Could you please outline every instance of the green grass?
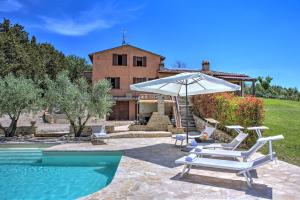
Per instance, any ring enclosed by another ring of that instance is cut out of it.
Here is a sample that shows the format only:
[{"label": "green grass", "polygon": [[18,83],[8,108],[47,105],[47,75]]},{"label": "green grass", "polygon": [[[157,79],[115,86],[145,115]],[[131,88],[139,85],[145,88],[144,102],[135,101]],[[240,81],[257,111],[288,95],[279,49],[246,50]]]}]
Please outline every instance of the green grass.
[{"label": "green grass", "polygon": [[[263,135],[267,136],[270,135],[275,135],[282,134],[285,138],[284,140],[278,141],[273,142],[274,149],[276,152],[280,160],[284,160],[290,163],[300,166],[300,102],[284,100],[272,99],[264,99],[265,112],[265,116],[264,125],[268,126],[271,129],[266,131]],[[267,148],[263,149],[264,154],[267,152]]]}]

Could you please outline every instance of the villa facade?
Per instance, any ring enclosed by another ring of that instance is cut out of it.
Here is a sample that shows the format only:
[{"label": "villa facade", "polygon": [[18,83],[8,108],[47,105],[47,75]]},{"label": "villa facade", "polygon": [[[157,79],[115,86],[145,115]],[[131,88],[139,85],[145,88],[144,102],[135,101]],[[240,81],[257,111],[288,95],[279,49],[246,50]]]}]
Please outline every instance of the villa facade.
[{"label": "villa facade", "polygon": [[[155,53],[130,45],[126,44],[117,47],[88,54],[93,66],[92,74],[85,74],[86,77],[90,77],[93,84],[102,79],[106,79],[110,81],[112,86],[111,92],[117,104],[113,107],[113,111],[108,118],[108,120],[136,120],[140,114],[151,115],[152,112],[157,111],[157,104],[159,101],[155,95],[145,94],[130,90],[130,84],[137,83],[173,75],[184,72],[200,72],[223,79],[242,86],[245,81],[250,81],[254,84],[256,79],[243,74],[219,72],[210,70],[210,65],[208,61],[203,61],[202,66],[199,70],[177,69],[169,69],[164,67],[164,61],[165,57]],[[172,115],[172,99],[166,99],[164,111],[166,115]],[[240,94],[243,95],[243,90]]]}]

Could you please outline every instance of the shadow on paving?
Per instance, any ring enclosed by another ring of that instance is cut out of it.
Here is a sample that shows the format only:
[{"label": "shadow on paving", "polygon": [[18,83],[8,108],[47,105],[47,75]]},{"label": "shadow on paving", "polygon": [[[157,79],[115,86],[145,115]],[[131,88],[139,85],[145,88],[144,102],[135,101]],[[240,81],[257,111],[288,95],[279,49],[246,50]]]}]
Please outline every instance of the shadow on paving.
[{"label": "shadow on paving", "polygon": [[148,162],[149,162],[166,167],[170,168],[174,168],[175,167],[180,166],[180,164],[175,164],[175,161],[183,156],[187,155],[187,153],[185,152],[180,151],[180,149],[172,144],[164,143],[160,143],[162,144],[158,144],[142,147],[123,150],[123,155],[129,157],[136,159],[142,160]]},{"label": "shadow on paving", "polygon": [[[177,147],[172,144],[164,143],[160,143],[162,144],[157,144],[143,147],[128,149],[123,150],[123,155],[132,158],[137,159],[156,164],[162,166],[170,168],[174,168],[179,166],[182,164],[175,164],[175,161],[183,156],[187,155],[187,152],[183,152]],[[272,199],[272,188],[268,187],[267,185],[254,183],[252,188],[248,188],[246,181],[238,180],[227,179],[215,177],[194,174],[190,174],[180,179],[179,177],[180,173],[170,179],[173,180],[205,185],[216,187],[231,189],[240,191],[244,191],[246,194],[257,197],[262,198]],[[228,173],[232,173],[232,171],[228,170],[214,169],[210,168],[198,167],[193,168],[195,169],[208,170]],[[251,174],[253,178],[257,178],[257,174],[256,170],[252,170]]]},{"label": "shadow on paving", "polygon": [[253,183],[252,189],[248,187],[246,181],[238,180],[227,179],[209,176],[200,175],[196,174],[190,174],[181,178],[180,177],[180,173],[177,174],[177,175],[171,178],[171,180],[173,180],[192,183],[195,184],[199,184],[216,187],[222,188],[231,189],[239,191],[243,191],[248,195],[249,195],[261,198],[272,199],[272,188],[264,184],[259,184]]}]

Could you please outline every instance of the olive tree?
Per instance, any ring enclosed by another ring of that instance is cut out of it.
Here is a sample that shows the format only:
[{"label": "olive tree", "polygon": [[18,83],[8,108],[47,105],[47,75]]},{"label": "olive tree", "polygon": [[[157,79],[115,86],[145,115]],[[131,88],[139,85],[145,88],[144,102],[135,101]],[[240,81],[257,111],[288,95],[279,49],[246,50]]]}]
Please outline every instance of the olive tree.
[{"label": "olive tree", "polygon": [[69,121],[75,135],[75,137],[79,137],[81,134],[88,120],[93,116],[102,117],[108,114],[111,110],[111,108],[114,104],[112,97],[109,92],[111,87],[109,82],[106,80],[102,80],[92,86],[93,87],[89,86],[85,79],[81,78],[76,81],[77,82],[72,82],[66,73],[60,73],[54,81],[49,79],[47,81],[47,90],[45,96],[51,108],[52,107],[58,107],[62,113],[64,113]]},{"label": "olive tree", "polygon": [[17,123],[22,112],[26,112],[37,111],[42,106],[41,93],[42,92],[34,83],[31,79],[27,79],[23,77],[18,77],[18,78],[11,74],[10,74],[0,79],[0,116],[7,115],[11,121],[9,126],[5,127],[0,124],[0,128],[4,131],[6,137],[14,137],[17,127]]}]

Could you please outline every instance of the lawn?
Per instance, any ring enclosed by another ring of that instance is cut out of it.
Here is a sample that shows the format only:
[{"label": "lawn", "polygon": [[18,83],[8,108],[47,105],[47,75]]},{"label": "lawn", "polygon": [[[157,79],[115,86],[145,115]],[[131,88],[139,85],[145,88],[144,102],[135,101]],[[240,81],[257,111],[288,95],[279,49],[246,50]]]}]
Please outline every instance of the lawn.
[{"label": "lawn", "polygon": [[[277,141],[273,143],[274,148],[280,160],[284,160],[290,163],[300,166],[300,102],[284,100],[272,99],[264,99],[265,111],[265,116],[264,125],[268,126],[271,129],[267,131],[262,135],[268,136],[266,135],[276,135],[281,134],[286,138],[282,141]],[[263,152],[267,152],[267,148],[265,148]]]}]

